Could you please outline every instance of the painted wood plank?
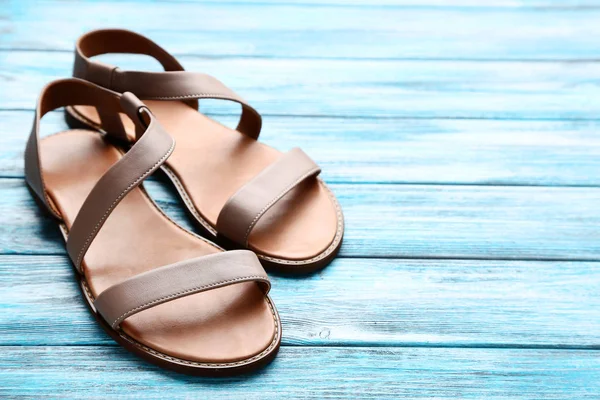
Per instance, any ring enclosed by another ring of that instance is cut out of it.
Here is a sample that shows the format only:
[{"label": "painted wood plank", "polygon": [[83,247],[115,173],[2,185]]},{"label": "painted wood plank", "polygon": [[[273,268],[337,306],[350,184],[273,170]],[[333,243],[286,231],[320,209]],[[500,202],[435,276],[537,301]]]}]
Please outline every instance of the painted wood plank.
[{"label": "painted wood plank", "polygon": [[138,396],[149,398],[188,398],[260,399],[271,398],[360,398],[381,399],[386,398],[492,399],[533,398],[556,399],[567,398],[588,399],[597,398],[600,378],[600,359],[595,351],[546,351],[425,349],[369,348],[282,348],[274,363],[259,373],[240,377],[207,379],[185,376],[157,369],[134,358],[118,347],[6,347],[0,353],[0,395],[7,397],[20,395],[40,397],[45,396],[61,398],[132,398]]},{"label": "painted wood plank", "polygon": [[[486,62],[369,61],[361,60],[218,59],[206,59],[195,57],[181,57],[184,65],[194,71],[201,71],[215,75],[256,106],[259,111],[268,115],[332,116],[348,118],[365,117],[400,118],[489,118],[514,119],[597,119],[600,114],[600,99],[596,83],[600,78],[600,69],[595,62],[568,63]],[[0,52],[0,76],[4,76],[3,95],[0,99],[0,109],[32,109],[41,88],[49,81],[71,75],[72,55],[67,53],[29,52]],[[110,56],[103,59],[129,68],[156,67],[142,57],[120,57]],[[205,101],[205,110],[217,113],[237,113],[239,106],[221,101]]]},{"label": "painted wood plank", "polygon": [[[272,275],[273,289],[271,293],[283,321],[283,345],[318,346],[363,346],[543,348],[600,349],[600,297],[596,294],[600,281],[600,263],[500,261],[337,259],[326,269],[315,275],[299,278]],[[113,341],[99,328],[82,301],[72,267],[65,256],[0,256],[0,345],[115,345]]]},{"label": "painted wood plank", "polygon": [[[599,188],[493,187],[455,186],[367,185],[335,184],[331,186],[344,208],[346,223],[345,239],[340,255],[347,257],[469,258],[497,258],[555,260],[600,260],[600,215],[597,211],[600,194]],[[54,220],[42,219],[22,179],[2,179],[0,183],[4,195],[0,199],[0,252],[4,254],[65,254]],[[193,228],[178,199],[169,186],[156,182],[149,182],[146,186],[161,206],[175,219],[184,225]]]},{"label": "painted wood plank", "polygon": [[[153,2],[151,8],[137,1],[103,2],[79,2],[75,5],[57,0],[31,3],[27,1],[10,2],[3,12],[4,17],[0,22],[0,49],[50,49],[71,50],[76,37],[87,30],[102,27],[126,27],[151,36],[176,53],[217,56],[353,58],[517,59],[597,59],[598,47],[596,37],[600,36],[600,28],[597,23],[600,13],[596,3],[585,2],[580,5],[572,0],[553,9],[552,5],[541,10],[495,7],[487,9],[472,0],[462,2],[477,8],[421,7],[417,1],[408,2],[418,7],[394,7],[352,6],[320,4],[302,2],[298,4],[264,4],[236,4],[216,2]],[[525,2],[495,2],[491,4],[521,5]]]},{"label": "painted wood plank", "polygon": [[[490,9],[505,8],[526,9],[530,8],[535,10],[554,9],[570,9],[593,8],[600,6],[599,0],[490,0],[483,2],[476,0],[377,0],[373,1],[365,0],[226,0],[230,4],[250,4],[297,5],[310,5],[314,7],[325,6],[364,7],[380,7],[417,8],[421,9],[442,8],[464,9],[462,8]],[[221,0],[178,0],[179,2],[212,3],[225,3]],[[105,2],[114,2],[120,0],[102,0]],[[156,0],[169,2],[173,0]]]},{"label": "painted wood plank", "polygon": [[[266,5],[293,5],[317,7],[330,7],[335,6],[347,8],[358,7],[371,8],[375,7],[396,8],[417,8],[425,10],[434,8],[445,9],[494,9],[504,8],[544,10],[548,9],[585,9],[600,7],[599,0],[489,0],[485,2],[474,0],[226,0],[154,0],[154,3],[160,2],[173,3],[189,3],[209,5],[214,4],[225,4],[230,5],[237,4],[261,6]],[[106,4],[120,3],[122,0],[99,0]]]},{"label": "painted wood plank", "polygon": [[[508,185],[545,185],[600,186],[600,121],[509,121],[436,119],[432,120],[342,119],[330,118],[266,117],[261,141],[284,151],[295,146],[303,148],[323,169],[322,177],[329,182]],[[0,177],[23,177],[23,148],[31,127],[32,111],[0,112]],[[44,118],[42,126],[45,132],[52,133],[66,129],[62,113],[56,112]],[[236,117],[216,116],[219,120],[230,126],[236,126]]]}]

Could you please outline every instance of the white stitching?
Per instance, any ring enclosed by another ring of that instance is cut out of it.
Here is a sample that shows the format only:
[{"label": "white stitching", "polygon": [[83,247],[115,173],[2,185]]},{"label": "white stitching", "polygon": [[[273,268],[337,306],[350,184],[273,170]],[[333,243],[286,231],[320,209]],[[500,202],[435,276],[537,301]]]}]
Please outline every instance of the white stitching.
[{"label": "white stitching", "polygon": [[84,253],[87,249],[90,242],[92,238],[97,232],[100,228],[100,224],[101,225],[123,197],[127,194],[130,189],[146,178],[147,175],[151,173],[154,168],[163,163],[173,150],[176,143],[173,141],[170,147],[164,155],[151,167],[140,176],[125,189],[121,193],[113,202],[109,207],[95,226],[92,232],[88,236],[83,246],[78,255],[77,260],[75,265],[78,271],[80,271],[80,264]]},{"label": "white stitching", "polygon": [[145,100],[162,99],[164,100],[177,99],[202,98],[213,97],[213,98],[229,100],[243,104],[247,106],[247,104],[240,100],[234,97],[222,95],[207,93],[198,93],[200,94],[195,94],[175,96],[153,96],[155,97],[142,96]]},{"label": "white stitching", "polygon": [[246,276],[222,281],[211,284],[196,287],[188,289],[169,295],[153,300],[132,309],[126,312],[116,319],[111,325],[115,330],[121,322],[128,317],[134,314],[138,311],[147,307],[158,303],[164,300],[175,298],[187,293],[194,292],[200,290],[209,288],[228,283],[238,282],[251,279],[253,280],[258,279],[268,279],[264,276],[256,275],[249,275],[251,276]]}]

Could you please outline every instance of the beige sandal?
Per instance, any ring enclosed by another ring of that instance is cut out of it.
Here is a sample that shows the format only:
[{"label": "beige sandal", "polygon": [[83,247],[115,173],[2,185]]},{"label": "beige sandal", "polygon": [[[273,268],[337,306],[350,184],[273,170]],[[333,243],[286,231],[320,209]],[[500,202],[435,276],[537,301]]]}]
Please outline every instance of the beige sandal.
[{"label": "beige sandal", "polygon": [[[173,154],[161,167],[174,184],[192,215],[210,237],[229,248],[248,248],[255,252],[263,264],[280,270],[305,272],[323,267],[334,257],[341,245],[344,228],[342,211],[335,197],[323,181],[317,178],[320,168],[301,150],[296,148],[284,154],[257,141],[261,128],[261,118],[257,111],[215,78],[204,74],[184,72],[178,61],[155,43],[137,33],[121,30],[98,30],[80,37],[76,47],[74,75],[118,92],[131,92],[143,100],[148,107],[178,144]],[[70,126],[82,125],[106,132],[112,132],[124,138],[133,134],[133,125],[126,119],[115,121],[106,119],[91,106],[77,105],[66,108]],[[121,70],[89,58],[104,53],[132,53],[152,56],[162,64],[166,72],[157,73]],[[197,111],[198,100],[202,98],[222,99],[241,103],[242,112],[237,131],[227,128]]]},{"label": "beige sandal", "polygon": [[[171,156],[176,143],[161,127],[151,112],[131,93],[119,94],[77,78],[52,82],[42,92],[37,107],[35,121],[25,154],[27,182],[42,206],[59,221],[70,257],[74,264],[86,302],[101,325],[118,343],[146,359],[164,367],[191,374],[234,373],[264,364],[275,355],[281,341],[281,323],[268,293],[271,283],[256,256],[248,250],[225,252],[214,244],[185,230],[166,217],[146,194],[141,183]],[[88,130],[69,130],[39,139],[39,122],[42,116],[53,109],[72,105],[95,108],[106,124],[120,123],[119,113],[124,113],[135,131],[135,142],[124,156],[111,142],[112,137]]]}]

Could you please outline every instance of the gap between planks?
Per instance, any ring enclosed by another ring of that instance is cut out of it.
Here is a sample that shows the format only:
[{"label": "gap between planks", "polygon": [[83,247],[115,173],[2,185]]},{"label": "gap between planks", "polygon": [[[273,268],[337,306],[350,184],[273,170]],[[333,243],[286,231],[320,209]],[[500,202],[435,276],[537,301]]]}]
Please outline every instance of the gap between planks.
[{"label": "gap between planks", "polygon": [[[292,60],[319,61],[329,60],[336,61],[372,61],[376,62],[380,61],[421,62],[461,62],[484,63],[514,63],[516,62],[529,63],[600,63],[600,58],[540,58],[536,59],[518,58],[475,58],[463,57],[459,58],[447,57],[373,57],[325,56],[321,57],[309,56],[248,55],[219,55],[174,52],[170,53],[175,57],[196,58],[206,60]],[[60,49],[52,49],[37,47],[22,48],[16,47],[0,47],[0,53],[24,52],[55,53],[72,54],[72,50]]]},{"label": "gap between planks", "polygon": [[[394,260],[417,261],[421,260],[426,261],[511,261],[548,262],[576,262],[581,263],[600,262],[600,258],[555,258],[515,257],[492,257],[462,256],[458,257],[448,256],[428,256],[424,255],[418,256],[394,256],[376,255],[372,256],[368,255],[342,255],[336,256],[336,259],[360,260]],[[66,252],[50,252],[46,253],[40,252],[31,253],[23,252],[0,252],[0,256],[38,256],[42,257],[51,256],[66,256]],[[277,274],[275,271],[273,274]],[[195,231],[195,229],[190,230]]]},{"label": "gap between planks", "polygon": [[[268,113],[261,112],[262,117],[268,117],[286,119],[307,119],[340,120],[393,121],[409,121],[413,120],[418,121],[434,121],[438,120],[445,121],[502,121],[547,122],[600,122],[600,118],[576,117],[559,117],[555,118],[547,117],[519,117],[513,116],[509,117],[493,116],[495,117],[461,116],[422,116],[416,115],[412,116],[406,115],[393,116],[387,115],[365,115],[313,114],[290,114]],[[204,112],[205,115],[211,117],[238,118],[240,114],[236,113]],[[18,112],[33,113],[36,108],[20,108],[0,107],[0,112]],[[60,110],[55,110],[47,113],[46,115],[64,112]]]},{"label": "gap between planks", "polygon": [[[569,188],[600,188],[600,185],[590,184],[564,184],[520,183],[496,183],[492,182],[472,183],[458,183],[439,181],[429,181],[425,182],[411,181],[351,181],[337,180],[333,183],[343,185],[369,185],[378,186],[382,185],[399,186],[435,186],[478,187],[505,187],[509,188],[513,187],[532,188],[540,188],[547,187],[568,189]],[[4,175],[0,172],[0,179],[6,179],[23,180],[24,176]],[[155,177],[151,176],[147,180],[151,182],[155,180]]]},{"label": "gap between planks", "polygon": [[482,399],[534,398],[555,399],[561,398],[597,399],[599,374],[597,354],[584,351],[522,350],[483,350],[368,348],[325,349],[317,347],[296,348],[284,347],[271,365],[253,374],[233,377],[205,378],[184,376],[152,366],[116,349],[103,347],[89,348],[26,348],[14,347],[5,349],[0,356],[0,376],[3,383],[0,394],[9,397],[14,395],[100,398],[129,396],[162,397],[195,398],[201,394],[205,397],[229,399],[302,398],[367,398],[374,399],[393,398]]},{"label": "gap between planks", "polygon": [[[282,343],[280,347],[311,349],[323,349],[327,348],[338,349],[348,348],[357,349],[385,348],[404,349],[425,349],[429,348],[434,349],[468,349],[511,350],[554,350],[577,351],[600,351],[600,345],[558,345],[505,343],[501,344],[449,344],[437,343],[430,344],[420,343],[399,343],[377,342],[366,344],[363,342],[355,344],[343,342],[345,343],[334,343],[323,345],[306,345],[299,343]],[[88,343],[66,344],[38,344],[4,343],[0,344],[0,349],[9,347],[34,348],[48,347],[53,348],[77,348],[81,347],[88,348],[93,347],[118,348],[123,347],[114,341],[107,343]]]},{"label": "gap between planks", "polygon": [[[294,346],[369,346],[485,348],[568,348],[591,349],[598,346],[599,304],[595,289],[600,281],[600,263],[492,261],[408,261],[336,259],[328,268],[310,276],[298,277],[271,275],[273,286],[272,295],[285,326],[283,344]],[[0,259],[0,309],[11,310],[10,314],[0,314],[1,344],[72,345],[111,344],[111,340],[98,327],[81,300],[73,270],[66,256],[5,256]],[[57,313],[65,316],[56,321]]]}]

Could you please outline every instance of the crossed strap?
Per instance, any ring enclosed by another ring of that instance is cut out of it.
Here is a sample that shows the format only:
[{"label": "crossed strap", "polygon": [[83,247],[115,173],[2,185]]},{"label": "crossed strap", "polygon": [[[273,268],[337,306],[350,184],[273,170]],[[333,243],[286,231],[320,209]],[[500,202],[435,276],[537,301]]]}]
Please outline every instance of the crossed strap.
[{"label": "crossed strap", "polygon": [[[107,115],[118,118],[118,112],[125,113],[136,125],[136,141],[126,154],[102,176],[86,198],[69,231],[67,239],[67,251],[77,270],[81,273],[84,256],[98,233],[111,213],[124,197],[163,164],[173,151],[175,143],[172,137],[166,133],[152,114],[136,96],[130,93],[119,94],[78,78],[52,82],[42,92],[36,109],[33,127],[25,152],[25,169],[27,182],[54,216],[61,219],[60,213],[53,203],[45,187],[39,152],[39,126],[41,117],[51,110],[69,105],[80,105],[93,106]],[[115,330],[125,318],[150,307],[188,295],[236,283],[250,281],[257,282],[264,292],[268,293],[270,286],[267,276],[256,256],[251,251],[242,250],[201,257],[158,268],[128,279],[102,292],[93,303],[96,309]]]},{"label": "crossed strap", "polygon": [[[262,123],[260,114],[240,97],[214,77],[205,74],[186,72],[178,61],[164,49],[146,37],[127,30],[97,30],[84,35],[78,40],[75,53],[74,76],[89,80],[117,92],[132,92],[141,99],[156,100],[182,100],[197,108],[197,100],[203,98],[222,99],[236,102],[242,105],[242,112],[237,130],[256,140],[260,133]],[[302,150],[295,148],[283,156],[242,187],[228,200],[218,216],[216,229],[218,233],[247,248],[250,233],[260,219],[267,211],[296,186],[307,179],[316,177],[321,170]],[[149,55],[158,60],[166,72],[153,72],[125,71],[113,66],[91,59],[91,57],[107,53],[128,53]],[[126,136],[122,126],[105,117],[110,125],[105,124],[101,114],[102,124],[123,137]]]}]

